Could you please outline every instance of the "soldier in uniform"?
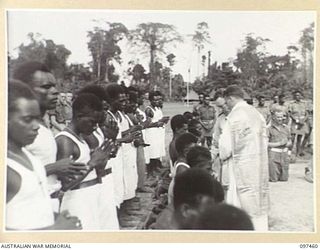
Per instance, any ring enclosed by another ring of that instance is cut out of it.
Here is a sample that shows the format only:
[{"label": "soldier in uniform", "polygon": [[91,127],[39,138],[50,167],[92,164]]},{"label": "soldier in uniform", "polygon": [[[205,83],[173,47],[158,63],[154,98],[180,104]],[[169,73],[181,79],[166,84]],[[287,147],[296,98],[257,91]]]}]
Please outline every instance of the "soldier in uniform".
[{"label": "soldier in uniform", "polygon": [[284,99],[285,99],[285,95],[284,94],[280,94],[279,97],[279,106],[278,104],[277,109],[279,109],[283,112],[284,116],[284,118],[283,123],[288,124],[289,122],[288,106]]},{"label": "soldier in uniform", "polygon": [[66,92],[66,97],[63,103],[63,107],[62,114],[65,120],[66,127],[71,121],[72,117],[72,104],[73,94],[69,92],[67,94]]},{"label": "soldier in uniform", "polygon": [[307,123],[308,129],[308,133],[306,133],[302,143],[302,150],[304,150],[305,146],[309,147],[312,146],[313,142],[312,141],[313,123],[313,106],[312,102],[308,102],[307,107],[308,118]]},{"label": "soldier in uniform", "polygon": [[270,119],[270,111],[268,107],[266,106],[265,105],[265,97],[261,95],[257,97],[258,101],[258,106],[256,108],[263,116],[265,119],[267,124],[269,123]]},{"label": "soldier in uniform", "polygon": [[204,100],[204,94],[203,93],[199,93],[198,97],[199,99],[199,103],[194,105],[193,108],[193,112],[197,112],[198,114],[198,111],[199,107],[203,104]]},{"label": "soldier in uniform", "polygon": [[291,137],[289,127],[285,124],[282,123],[284,118],[282,110],[275,110],[272,115],[272,119],[271,123],[268,127],[268,135],[269,141],[268,145],[269,149],[269,181],[273,182],[280,181],[287,181],[289,176],[289,162],[288,147],[291,147]]},{"label": "soldier in uniform", "polygon": [[293,143],[296,141],[296,145],[292,145],[294,146],[292,147],[296,147],[296,156],[303,156],[304,154],[302,151],[302,138],[308,133],[307,118],[308,120],[307,108],[306,104],[302,99],[302,93],[298,90],[293,93],[294,98],[293,102],[289,104],[289,113],[291,120],[291,132]]},{"label": "soldier in uniform", "polygon": [[275,96],[274,94],[272,98],[273,102],[273,103],[270,104],[269,108],[272,113],[272,109],[273,111],[278,104],[279,102],[279,95],[275,94]]},{"label": "soldier in uniform", "polygon": [[203,130],[204,143],[206,142],[208,148],[211,148],[212,142],[212,140],[213,130],[216,118],[216,112],[214,107],[210,105],[210,97],[207,95],[205,95],[203,104],[198,108],[198,112],[200,116],[200,122],[202,125],[204,129]]}]

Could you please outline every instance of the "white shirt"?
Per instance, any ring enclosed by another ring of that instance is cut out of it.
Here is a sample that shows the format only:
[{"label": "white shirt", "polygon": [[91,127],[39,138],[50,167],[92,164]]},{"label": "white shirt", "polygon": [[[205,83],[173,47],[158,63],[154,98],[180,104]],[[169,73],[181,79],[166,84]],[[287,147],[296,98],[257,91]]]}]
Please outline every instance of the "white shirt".
[{"label": "white shirt", "polygon": [[54,215],[48,191],[45,169],[39,160],[30,154],[26,149],[22,149],[23,151],[29,159],[33,167],[33,171],[29,169],[12,159],[8,158],[7,161],[8,166],[20,175],[21,181],[21,185],[19,190],[15,196],[6,204],[6,227],[12,229],[20,230],[37,229],[45,228],[54,224]]},{"label": "white shirt", "polygon": [[[56,162],[57,148],[56,142],[53,134],[51,130],[44,126],[40,124],[39,127],[38,134],[36,138],[33,143],[27,146],[26,145],[26,149],[39,159],[43,165],[44,166]],[[49,190],[48,190],[50,194],[55,192],[61,189],[61,182],[58,180],[56,175],[49,175],[51,176],[47,176],[48,180],[48,186]]]}]

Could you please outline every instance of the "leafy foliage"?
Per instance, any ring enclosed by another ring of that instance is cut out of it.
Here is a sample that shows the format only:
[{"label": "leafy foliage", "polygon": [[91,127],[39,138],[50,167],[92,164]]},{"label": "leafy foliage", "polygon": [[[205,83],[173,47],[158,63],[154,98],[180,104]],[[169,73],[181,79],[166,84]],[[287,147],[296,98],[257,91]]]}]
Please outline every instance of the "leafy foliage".
[{"label": "leafy foliage", "polygon": [[27,35],[30,42],[26,45],[22,43],[18,48],[19,56],[15,59],[10,58],[9,65],[9,75],[11,75],[15,68],[28,61],[38,61],[47,65],[53,72],[57,78],[63,78],[65,73],[67,69],[67,60],[71,52],[63,45],[55,44],[54,40],[47,39],[43,39],[41,34],[30,33]]},{"label": "leafy foliage", "polygon": [[128,34],[128,29],[121,23],[111,23],[107,22],[106,27],[95,27],[92,31],[88,31],[87,37],[89,37],[88,48],[91,54],[92,58],[92,64],[93,72],[97,79],[107,82],[118,82],[119,76],[114,75],[115,68],[112,64],[113,59],[117,61],[117,62],[121,62],[121,49],[118,42],[125,38]]},{"label": "leafy foliage", "polygon": [[209,31],[209,27],[207,23],[205,22],[200,22],[199,24],[198,22],[194,35],[192,35],[192,40],[199,53],[203,49],[205,44],[209,44],[211,43],[210,40],[211,39],[208,29]]},{"label": "leafy foliage", "polygon": [[[293,45],[287,46],[287,53],[284,55],[270,55],[265,52],[265,45],[271,40],[260,37],[256,37],[252,34],[247,34],[243,42],[242,46],[238,51],[236,59],[229,63],[224,63],[220,66],[215,63],[209,66],[209,71],[207,76],[198,79],[193,83],[192,87],[197,93],[202,92],[209,94],[213,90],[226,87],[231,84],[236,84],[240,86],[252,97],[262,94],[270,98],[275,94],[284,94],[290,97],[292,90],[299,89],[304,93],[306,97],[312,97],[313,74],[314,24],[310,24],[310,26],[303,30],[299,43],[300,47]],[[303,62],[300,61],[297,56],[298,52],[302,54]]]},{"label": "leafy foliage", "polygon": [[129,75],[132,75],[133,84],[139,84],[143,81],[147,81],[148,79],[148,74],[145,73],[146,70],[145,69],[141,64],[137,64],[133,67],[132,71],[129,72]]},{"label": "leafy foliage", "polygon": [[172,53],[168,54],[170,55],[166,55],[168,56],[166,57],[168,62],[170,66],[170,67],[174,65],[176,56]]},{"label": "leafy foliage", "polygon": [[[175,63],[176,57],[174,53],[168,53],[171,47],[182,41],[182,37],[173,25],[158,23],[141,23],[135,29],[130,31],[121,23],[110,23],[106,22],[104,27],[96,27],[87,33],[89,39],[88,48],[92,57],[91,68],[78,64],[67,65],[67,59],[71,53],[64,45],[58,44],[51,40],[42,38],[41,34],[28,33],[29,44],[22,44],[17,48],[19,53],[17,58],[8,55],[9,69],[9,78],[14,69],[23,63],[32,60],[43,62],[51,69],[57,78],[61,89],[73,90],[90,82],[117,82],[120,78],[115,72],[114,62],[121,64],[121,40],[128,40],[133,47],[139,50],[140,54],[146,54],[150,57],[149,74],[141,64],[132,64],[133,67],[128,70],[128,75],[132,76],[132,84],[146,91],[156,88],[161,90],[168,97],[171,82],[172,98],[179,101],[186,93],[186,85],[181,74],[172,75],[172,67]],[[208,73],[199,76],[191,86],[197,93],[202,92],[210,94],[214,90],[225,88],[231,84],[236,84],[244,88],[247,93],[253,97],[262,94],[268,97],[282,93],[289,95],[295,88],[303,91],[306,97],[312,97],[313,81],[314,22],[301,31],[301,36],[297,44],[292,44],[287,47],[287,52],[283,55],[271,55],[265,52],[265,47],[271,40],[249,33],[245,36],[241,47],[238,51],[235,59],[220,65],[210,62],[210,51],[207,58],[204,54],[200,59],[201,52],[210,41],[209,27],[207,23],[202,22],[197,25],[195,33],[191,35],[193,44],[198,49],[198,67],[202,65],[204,73],[207,59]],[[167,62],[163,65],[164,61],[164,54]]]},{"label": "leafy foliage", "polygon": [[182,100],[182,98],[186,96],[187,92],[187,89],[186,82],[184,82],[183,76],[180,74],[175,74],[172,78],[172,96],[174,99],[174,100],[178,101]]},{"label": "leafy foliage", "polygon": [[150,80],[152,86],[160,79],[157,76],[159,72],[157,70],[158,65],[156,65],[156,59],[158,55],[164,54],[169,45],[173,45],[177,42],[182,42],[182,38],[173,25],[158,23],[154,23],[150,22],[148,23],[142,23],[137,26],[137,28],[131,31],[129,39],[132,45],[133,46],[139,49],[141,53],[148,53],[150,57],[150,61],[149,65],[150,69]]},{"label": "leafy foliage", "polygon": [[314,23],[311,23],[309,26],[302,31],[302,34],[299,40],[299,43],[301,47],[301,52],[303,59],[302,67],[303,71],[303,79],[305,86],[303,87],[307,88],[312,94],[313,72],[313,66],[314,38]]}]

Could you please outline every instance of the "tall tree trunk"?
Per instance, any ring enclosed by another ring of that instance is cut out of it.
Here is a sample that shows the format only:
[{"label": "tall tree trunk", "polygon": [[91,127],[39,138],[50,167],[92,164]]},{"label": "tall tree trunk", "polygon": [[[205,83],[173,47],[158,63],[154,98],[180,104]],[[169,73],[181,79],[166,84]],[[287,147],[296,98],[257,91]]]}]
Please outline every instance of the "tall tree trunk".
[{"label": "tall tree trunk", "polygon": [[308,88],[313,89],[314,74],[313,72],[314,68],[313,61],[313,57],[312,52],[310,52],[309,61],[308,77]]},{"label": "tall tree trunk", "polygon": [[199,74],[200,59],[200,47],[198,47],[198,51],[197,66],[197,77],[201,76]]},{"label": "tall tree trunk", "polygon": [[105,64],[106,62],[105,71],[106,69],[105,75],[105,79],[104,77],[105,82],[107,82],[108,84],[109,80],[108,72],[109,66],[109,58],[107,58]]},{"label": "tall tree trunk", "polygon": [[170,68],[169,75],[169,96],[171,102],[172,96],[172,83],[171,74],[171,70]]},{"label": "tall tree trunk", "polygon": [[208,51],[208,79],[210,76],[210,71],[211,57],[211,51]]},{"label": "tall tree trunk", "polygon": [[150,48],[150,66],[149,64],[150,70],[150,87],[152,88],[155,83],[156,78],[155,75],[154,63],[155,59],[155,45],[151,45]]},{"label": "tall tree trunk", "polygon": [[98,62],[97,67],[97,77],[100,82],[101,69],[101,65],[100,56],[98,56],[97,64]]},{"label": "tall tree trunk", "polygon": [[307,53],[305,52],[304,51],[302,57],[303,55],[303,78],[304,84],[307,83]]},{"label": "tall tree trunk", "polygon": [[102,47],[100,43],[99,45],[97,59],[98,64],[97,67],[98,65],[97,73],[97,77],[100,82],[101,72],[101,61]]}]

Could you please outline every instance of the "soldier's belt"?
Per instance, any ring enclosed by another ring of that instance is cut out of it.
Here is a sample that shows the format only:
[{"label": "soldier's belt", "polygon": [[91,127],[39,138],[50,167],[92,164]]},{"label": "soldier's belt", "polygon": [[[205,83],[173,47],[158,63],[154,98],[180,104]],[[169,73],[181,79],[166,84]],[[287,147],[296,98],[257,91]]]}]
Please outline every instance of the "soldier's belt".
[{"label": "soldier's belt", "polygon": [[84,188],[88,187],[93,186],[100,183],[100,180],[97,178],[95,178],[95,179],[87,181],[85,181],[76,186],[71,189],[71,190],[75,190]]},{"label": "soldier's belt", "polygon": [[59,190],[57,191],[56,191],[50,195],[51,199],[57,199],[61,197],[62,195],[63,197],[63,191]]},{"label": "soldier's belt", "polygon": [[287,152],[288,150],[288,148],[282,148],[284,149],[278,148],[271,148],[270,150],[273,152],[279,152],[277,153]]},{"label": "soldier's belt", "polygon": [[105,169],[102,171],[101,172],[101,177],[103,177],[112,173],[112,168],[109,168]]},{"label": "soldier's belt", "polygon": [[221,159],[222,163],[224,163],[231,159],[232,157],[232,155],[229,156],[229,157],[223,160],[222,161]]}]

